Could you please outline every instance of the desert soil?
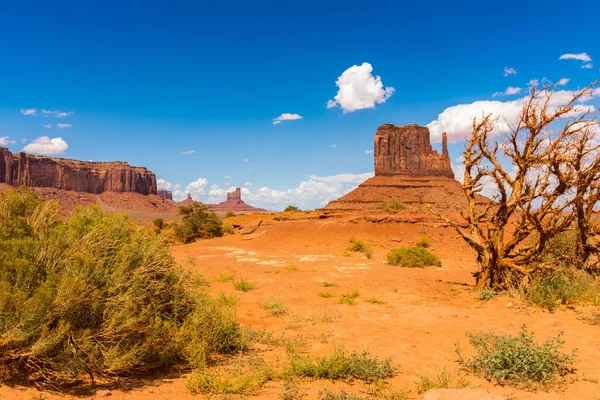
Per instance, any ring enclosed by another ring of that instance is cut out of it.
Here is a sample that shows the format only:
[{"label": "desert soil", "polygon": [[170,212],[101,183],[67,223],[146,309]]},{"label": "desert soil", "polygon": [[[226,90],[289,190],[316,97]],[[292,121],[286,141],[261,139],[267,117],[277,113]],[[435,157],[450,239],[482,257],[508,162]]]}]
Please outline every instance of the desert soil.
[{"label": "desert soil", "polygon": [[[368,349],[372,355],[383,358],[391,357],[400,372],[390,381],[395,390],[410,390],[412,398],[423,398],[416,390],[420,375],[439,373],[444,368],[456,374],[460,371],[455,350],[457,345],[469,353],[467,331],[481,329],[516,334],[524,323],[541,341],[564,330],[565,352],[577,347],[576,373],[564,387],[547,391],[530,392],[494,385],[481,378],[463,373],[472,388],[481,388],[491,393],[513,399],[600,399],[600,327],[585,324],[580,318],[593,310],[588,307],[563,308],[551,313],[524,304],[514,297],[503,295],[484,302],[479,300],[472,287],[474,280],[471,275],[476,269],[474,254],[451,229],[426,222],[413,223],[401,222],[373,223],[349,217],[304,220],[276,221],[265,215],[240,217],[244,223],[255,217],[266,220],[257,232],[267,232],[252,240],[239,234],[172,247],[173,255],[178,263],[203,275],[211,283],[208,289],[212,294],[235,294],[239,300],[236,307],[239,321],[245,326],[272,332],[275,337],[300,338],[309,341],[308,350],[314,354],[327,354],[338,344],[357,351]],[[185,386],[187,372],[109,388],[114,399],[200,399],[206,396],[191,394]],[[442,259],[442,267],[410,269],[387,265],[384,261],[389,249],[414,244],[425,235],[434,242],[430,250]],[[89,394],[60,394],[19,386],[1,386],[0,399],[58,399],[95,397]],[[214,282],[219,273],[235,273],[236,279],[242,277],[255,283],[255,288],[247,292],[235,291],[232,282]],[[359,253],[345,254],[350,236],[372,243],[374,252],[371,260]],[[318,398],[318,391],[325,388],[337,390],[344,385],[325,381],[302,381],[310,399]],[[261,305],[271,298],[278,298],[285,304],[286,314],[279,317],[269,315]],[[262,399],[278,399],[282,390],[280,383],[270,383],[254,397]],[[280,349],[257,346],[262,358],[275,362],[283,356]],[[358,289],[360,295],[353,306],[339,303],[340,295]],[[386,303],[373,304],[365,300],[374,297]],[[322,281],[335,282],[333,287],[323,288]],[[362,385],[354,384],[349,388],[358,393]],[[319,297],[326,290],[334,295],[329,298]]]}]

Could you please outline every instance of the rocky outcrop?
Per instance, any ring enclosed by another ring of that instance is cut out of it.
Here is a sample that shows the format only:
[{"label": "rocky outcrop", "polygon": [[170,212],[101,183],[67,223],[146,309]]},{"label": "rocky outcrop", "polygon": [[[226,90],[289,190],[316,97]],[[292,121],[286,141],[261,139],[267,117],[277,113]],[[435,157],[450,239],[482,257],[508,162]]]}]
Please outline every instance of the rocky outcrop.
[{"label": "rocky outcrop", "polygon": [[157,195],[161,198],[165,200],[173,200],[172,193],[172,191],[167,190],[163,189],[159,189],[157,192]]},{"label": "rocky outcrop", "polygon": [[191,193],[187,193],[187,198],[181,201],[177,202],[177,205],[182,206],[186,206],[191,205],[195,203],[202,204],[199,202],[195,201],[192,197]]},{"label": "rocky outcrop", "polygon": [[443,132],[442,145],[442,155],[432,149],[430,141],[430,133],[428,128],[412,124],[401,126],[397,126],[390,124],[384,124],[377,129],[374,141],[374,160],[375,176],[381,175],[442,176],[454,178],[447,146],[447,137]]},{"label": "rocky outcrop", "polygon": [[31,155],[22,152],[14,154],[7,149],[0,147],[0,183],[6,183],[13,186],[22,186],[51,188],[97,194],[107,191],[120,192],[133,192],[145,195],[157,193],[156,176],[149,170],[142,167],[133,167],[125,162],[87,162],[74,160]]},{"label": "rocky outcrop", "polygon": [[211,210],[212,211],[218,214],[225,214],[228,212],[233,212],[237,214],[262,213],[267,213],[268,211],[264,209],[260,208],[256,208],[247,204],[242,200],[241,195],[241,188],[237,188],[232,192],[227,193],[227,200],[217,204],[208,205]]}]

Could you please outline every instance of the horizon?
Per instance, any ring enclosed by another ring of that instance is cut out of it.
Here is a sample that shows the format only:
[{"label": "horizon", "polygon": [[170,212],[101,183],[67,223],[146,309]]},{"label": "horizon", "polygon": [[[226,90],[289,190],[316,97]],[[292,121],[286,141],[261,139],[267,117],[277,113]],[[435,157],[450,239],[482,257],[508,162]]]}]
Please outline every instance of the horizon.
[{"label": "horizon", "polygon": [[[85,161],[122,162],[154,171],[160,189],[172,190],[175,200],[184,200],[188,193],[203,203],[221,203],[232,188],[240,187],[245,203],[277,212],[289,205],[313,209],[345,194],[373,174],[373,140],[377,127],[387,122],[396,125],[416,124],[430,128],[433,148],[441,153],[441,132],[448,132],[448,149],[456,177],[461,168],[460,157],[471,119],[488,111],[512,118],[532,84],[556,84],[565,94],[586,86],[600,76],[596,58],[600,56],[597,27],[585,21],[576,7],[553,7],[561,3],[552,1],[540,7],[534,2],[462,2],[459,7],[436,2],[402,5],[385,0],[372,7],[356,1],[290,2],[283,5],[268,1],[252,3],[149,5],[135,0],[124,5],[110,0],[97,8],[65,1],[49,4],[35,1],[6,6],[1,19],[6,61],[0,68],[0,145],[12,151]],[[598,15],[600,4],[588,2],[586,15]],[[551,29],[528,28],[532,19],[546,23]],[[598,109],[599,89],[585,103]]]}]

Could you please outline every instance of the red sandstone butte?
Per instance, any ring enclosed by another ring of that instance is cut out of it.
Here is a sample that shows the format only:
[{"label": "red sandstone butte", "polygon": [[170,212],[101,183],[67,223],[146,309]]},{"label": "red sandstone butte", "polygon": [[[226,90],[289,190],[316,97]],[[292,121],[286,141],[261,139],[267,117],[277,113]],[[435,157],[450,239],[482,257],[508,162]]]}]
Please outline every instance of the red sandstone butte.
[{"label": "red sandstone butte", "polygon": [[227,193],[227,200],[215,205],[208,205],[211,210],[212,211],[218,214],[224,214],[228,212],[233,212],[237,214],[260,213],[266,213],[270,212],[261,208],[256,208],[245,203],[241,198],[241,189],[236,187],[235,191]]},{"label": "red sandstone butte", "polygon": [[337,211],[356,211],[375,210],[384,202],[391,200],[398,200],[414,210],[423,211],[429,206],[441,212],[458,212],[469,207],[460,183],[455,180],[447,147],[447,137],[445,132],[442,137],[442,155],[431,148],[429,128],[416,125],[395,126],[391,124],[384,124],[377,129],[374,141],[374,164],[375,176],[362,183],[354,190],[327,205],[324,210]]},{"label": "red sandstone butte", "polygon": [[162,189],[158,189],[157,194],[159,197],[165,200],[173,200],[172,193],[173,192],[168,190]]},{"label": "red sandstone butte", "polygon": [[87,162],[75,160],[30,155],[22,152],[13,154],[6,148],[0,147],[0,183],[4,183],[14,186],[26,186],[40,188],[50,188],[97,194],[107,191],[140,193],[144,195],[157,194],[156,178],[154,173],[144,167],[134,167],[125,162]]}]

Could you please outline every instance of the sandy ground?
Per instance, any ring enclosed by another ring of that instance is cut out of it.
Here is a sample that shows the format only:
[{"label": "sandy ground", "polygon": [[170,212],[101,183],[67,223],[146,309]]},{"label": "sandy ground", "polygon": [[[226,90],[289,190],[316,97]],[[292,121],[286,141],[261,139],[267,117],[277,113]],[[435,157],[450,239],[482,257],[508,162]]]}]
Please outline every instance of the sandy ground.
[{"label": "sandy ground", "polygon": [[[527,306],[515,298],[503,295],[486,302],[480,301],[472,290],[475,257],[451,229],[422,223],[375,223],[344,218],[285,221],[268,221],[258,230],[267,232],[259,238],[247,241],[240,234],[173,247],[173,254],[177,262],[202,274],[211,282],[222,273],[235,273],[236,279],[242,277],[255,283],[255,288],[247,293],[235,291],[232,282],[212,282],[208,290],[213,294],[235,294],[239,300],[237,306],[238,319],[244,326],[271,331],[275,337],[300,338],[308,341],[310,351],[315,354],[326,354],[339,344],[350,350],[367,350],[381,358],[391,357],[400,372],[390,382],[396,390],[409,389],[413,398],[423,398],[415,391],[420,375],[438,373],[444,368],[454,373],[460,371],[455,350],[457,344],[467,352],[470,348],[466,331],[480,329],[516,333],[524,323],[541,341],[564,330],[565,350],[578,349],[576,364],[577,372],[572,378],[573,382],[549,392],[528,392],[495,385],[466,373],[470,388],[483,388],[491,393],[513,399],[600,399],[600,328],[586,324],[579,317],[591,312],[590,307],[564,308],[551,313]],[[199,399],[205,396],[193,396],[185,387],[187,374],[143,381],[138,388],[109,388],[114,399]],[[428,236],[433,242],[431,251],[442,258],[442,268],[409,269],[386,265],[384,259],[389,249],[414,244],[421,236]],[[33,388],[1,386],[0,399],[53,399],[75,397],[47,392],[41,393]],[[344,254],[351,236],[372,243],[374,254],[370,260],[358,253]],[[279,298],[286,306],[286,314],[280,317],[270,316],[261,305],[272,298]],[[340,388],[339,384],[326,381],[307,381],[302,384],[312,400],[322,388]],[[280,384],[268,385],[254,397],[262,399],[278,399],[282,389]],[[357,289],[360,293],[354,306],[339,303],[340,295]],[[276,360],[280,353],[272,349],[261,349],[264,359]],[[335,287],[323,288],[322,281],[335,282]],[[374,297],[386,303],[373,304],[365,300]],[[330,298],[319,297],[319,292],[332,293]],[[355,384],[352,388],[357,393],[362,386]]]}]

